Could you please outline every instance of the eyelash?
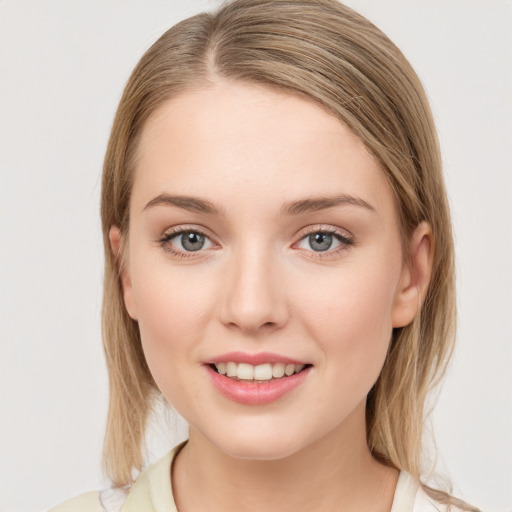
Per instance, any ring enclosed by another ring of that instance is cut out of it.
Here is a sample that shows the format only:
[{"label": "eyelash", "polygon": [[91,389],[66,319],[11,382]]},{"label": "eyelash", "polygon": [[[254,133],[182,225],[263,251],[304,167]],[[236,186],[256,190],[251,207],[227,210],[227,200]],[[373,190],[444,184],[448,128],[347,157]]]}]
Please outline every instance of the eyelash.
[{"label": "eyelash", "polygon": [[[315,259],[323,259],[332,258],[347,250],[355,244],[354,238],[348,236],[339,230],[332,227],[328,227],[314,226],[303,232],[298,242],[295,242],[294,246],[301,242],[309,236],[313,234],[327,234],[332,235],[340,242],[340,246],[333,250],[319,251],[303,250],[310,253],[309,257]],[[186,233],[193,233],[201,235],[210,240],[212,239],[206,232],[199,228],[190,226],[190,228],[186,227],[180,227],[166,233],[158,240],[158,244],[167,252],[178,259],[195,258],[203,251],[183,251],[175,249],[170,243],[171,240]]]},{"label": "eyelash", "polygon": [[204,231],[199,228],[190,226],[190,228],[186,227],[181,227],[174,229],[170,232],[166,232],[158,241],[159,245],[166,251],[176,258],[181,259],[192,258],[197,257],[196,253],[199,253],[203,251],[183,251],[175,249],[170,243],[172,239],[177,237],[186,233],[194,233],[203,236],[209,240],[212,238]]},{"label": "eyelash", "polygon": [[300,240],[293,245],[296,245],[308,237],[313,234],[327,234],[332,235],[340,242],[340,246],[332,250],[321,251],[305,250],[309,253],[308,257],[315,259],[328,259],[337,257],[341,253],[351,248],[349,247],[355,246],[355,242],[354,238],[348,236],[343,232],[338,229],[328,226],[323,227],[321,226],[315,226],[306,229],[301,235]]}]

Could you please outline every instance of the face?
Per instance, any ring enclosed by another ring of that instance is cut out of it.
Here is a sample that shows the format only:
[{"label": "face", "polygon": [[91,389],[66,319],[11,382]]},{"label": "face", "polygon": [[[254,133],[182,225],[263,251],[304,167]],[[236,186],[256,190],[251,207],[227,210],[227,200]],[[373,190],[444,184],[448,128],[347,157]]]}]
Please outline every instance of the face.
[{"label": "face", "polygon": [[[166,398],[189,422],[192,435],[200,436],[227,454],[248,458],[276,458],[288,456],[329,435],[344,435],[350,422],[364,428],[364,402],[384,363],[393,327],[411,321],[404,294],[411,276],[402,266],[401,242],[392,192],[382,171],[360,141],[342,124],[314,102],[260,87],[222,82],[181,95],[162,106],[146,123],[138,149],[130,212],[130,223],[123,281],[125,303],[130,315],[138,321],[145,355],[155,381]],[[115,247],[119,232],[114,227],[110,236]]]}]

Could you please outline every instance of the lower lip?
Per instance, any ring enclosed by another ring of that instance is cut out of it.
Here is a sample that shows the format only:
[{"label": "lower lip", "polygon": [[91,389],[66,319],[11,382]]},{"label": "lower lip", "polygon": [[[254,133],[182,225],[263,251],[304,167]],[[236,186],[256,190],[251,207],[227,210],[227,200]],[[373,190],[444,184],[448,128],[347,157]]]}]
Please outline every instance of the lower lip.
[{"label": "lower lip", "polygon": [[261,405],[270,403],[279,399],[299,386],[305,379],[309,373],[311,367],[304,369],[300,372],[291,376],[269,381],[240,381],[229,378],[214,371],[210,366],[205,366],[214,385],[218,391],[227,398],[235,402],[247,405]]}]

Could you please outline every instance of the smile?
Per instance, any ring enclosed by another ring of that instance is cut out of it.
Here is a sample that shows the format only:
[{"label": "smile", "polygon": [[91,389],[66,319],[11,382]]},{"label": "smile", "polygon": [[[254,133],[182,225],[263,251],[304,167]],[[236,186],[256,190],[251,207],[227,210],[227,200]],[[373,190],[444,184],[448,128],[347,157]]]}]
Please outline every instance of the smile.
[{"label": "smile", "polygon": [[289,377],[302,371],[305,367],[310,365],[299,364],[269,363],[261,364],[256,366],[246,363],[238,363],[230,361],[231,362],[221,362],[210,365],[218,373],[234,380],[245,381],[268,382],[284,378]]},{"label": "smile", "polygon": [[253,355],[238,352],[225,355],[207,363],[204,367],[214,387],[222,396],[230,401],[245,405],[264,405],[293,395],[293,391],[300,387],[307,379],[313,368],[311,364],[268,353],[262,353]]}]

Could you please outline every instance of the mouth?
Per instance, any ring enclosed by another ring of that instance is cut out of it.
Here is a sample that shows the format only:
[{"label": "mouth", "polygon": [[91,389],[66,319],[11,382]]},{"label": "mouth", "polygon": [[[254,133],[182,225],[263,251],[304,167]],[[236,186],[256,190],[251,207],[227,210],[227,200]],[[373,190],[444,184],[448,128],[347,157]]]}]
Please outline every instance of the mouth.
[{"label": "mouth", "polygon": [[263,352],[252,354],[238,351],[216,356],[215,358],[205,362],[204,367],[215,389],[229,400],[246,405],[265,405],[289,397],[298,396],[294,390],[302,388],[309,379],[313,365],[303,360],[269,352]]},{"label": "mouth", "polygon": [[212,363],[208,365],[214,372],[231,380],[247,383],[263,384],[287,379],[308,369],[313,365],[310,364],[297,364],[277,362],[278,363],[266,363],[257,365],[253,365],[246,363],[239,363],[232,361],[226,362]]}]

